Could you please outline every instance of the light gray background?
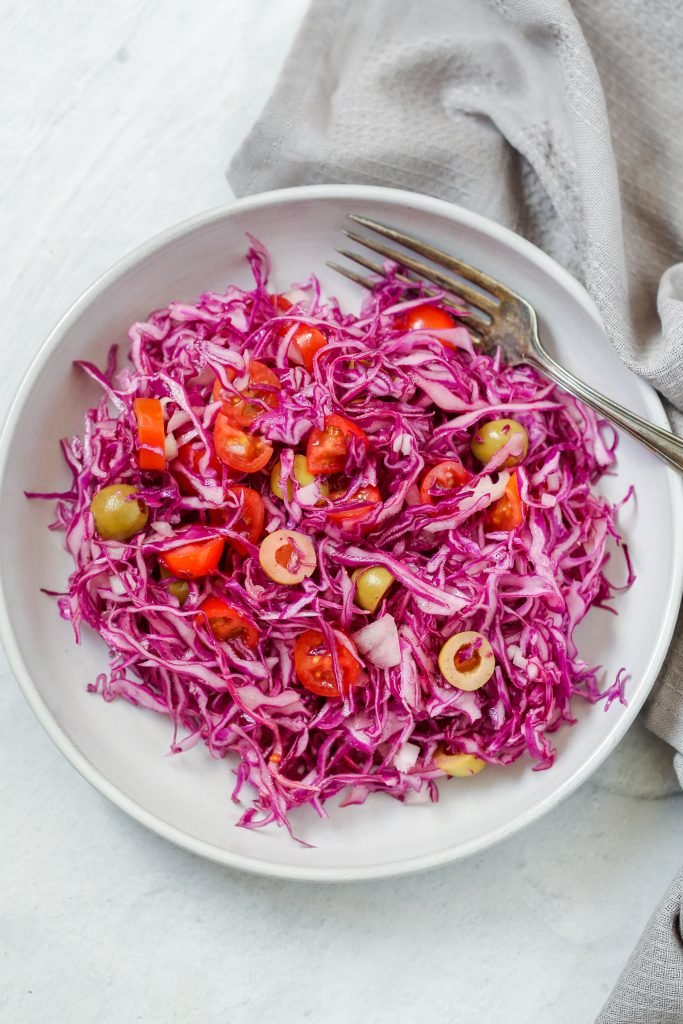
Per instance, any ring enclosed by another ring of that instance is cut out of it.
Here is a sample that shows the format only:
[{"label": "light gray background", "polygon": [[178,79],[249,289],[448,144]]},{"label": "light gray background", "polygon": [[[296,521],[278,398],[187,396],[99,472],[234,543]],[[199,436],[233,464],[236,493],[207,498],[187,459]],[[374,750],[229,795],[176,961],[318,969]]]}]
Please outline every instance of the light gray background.
[{"label": "light gray background", "polygon": [[[459,865],[411,878],[341,887],[267,881],[221,869],[177,850],[128,819],[89,787],[53,747],[29,712],[2,658],[0,693],[0,1019],[15,1024],[130,1024],[191,1024],[362,1020],[367,1024],[547,1021],[559,1024],[593,1021],[650,912],[683,859],[683,809],[667,749],[637,725],[595,778],[547,818],[491,852]],[[3,414],[33,354],[57,318],[93,279],[130,249],[169,224],[229,199],[223,168],[264,102],[305,8],[305,0],[110,0],[94,5],[81,0],[0,2],[0,306],[3,326],[0,350],[0,405]],[[52,441],[36,410],[37,429]]]}]

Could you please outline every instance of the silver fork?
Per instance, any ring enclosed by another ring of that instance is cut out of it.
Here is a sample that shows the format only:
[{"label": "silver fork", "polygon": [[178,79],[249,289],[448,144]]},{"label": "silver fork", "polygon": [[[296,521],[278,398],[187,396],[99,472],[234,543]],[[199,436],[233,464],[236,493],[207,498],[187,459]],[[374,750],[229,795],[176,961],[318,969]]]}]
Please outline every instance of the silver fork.
[{"label": "silver fork", "polygon": [[[683,441],[671,432],[653,424],[602,394],[558,364],[543,347],[539,338],[536,313],[528,302],[488,274],[445,252],[393,228],[367,218],[351,214],[352,221],[400,245],[406,250],[423,256],[438,266],[430,266],[406,252],[354,231],[343,232],[353,241],[400,265],[406,271],[398,277],[416,286],[425,279],[455,297],[451,305],[463,308],[457,300],[464,300],[470,314],[464,323],[484,348],[501,346],[510,365],[531,364],[561,387],[593,408],[629,434],[679,472],[683,472]],[[338,253],[376,274],[383,275],[383,267],[359,252],[339,249]],[[373,280],[333,261],[327,265],[346,277],[368,289],[373,287]]]}]

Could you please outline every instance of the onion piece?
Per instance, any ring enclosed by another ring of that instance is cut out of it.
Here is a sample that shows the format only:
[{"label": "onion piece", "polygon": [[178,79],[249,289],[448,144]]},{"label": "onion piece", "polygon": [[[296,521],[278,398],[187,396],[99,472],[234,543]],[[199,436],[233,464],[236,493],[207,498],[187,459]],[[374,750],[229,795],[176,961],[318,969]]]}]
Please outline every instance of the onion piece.
[{"label": "onion piece", "polygon": [[399,665],[401,661],[401,653],[398,633],[394,617],[388,613],[363,627],[352,635],[353,639],[360,654],[377,667],[386,669]]}]

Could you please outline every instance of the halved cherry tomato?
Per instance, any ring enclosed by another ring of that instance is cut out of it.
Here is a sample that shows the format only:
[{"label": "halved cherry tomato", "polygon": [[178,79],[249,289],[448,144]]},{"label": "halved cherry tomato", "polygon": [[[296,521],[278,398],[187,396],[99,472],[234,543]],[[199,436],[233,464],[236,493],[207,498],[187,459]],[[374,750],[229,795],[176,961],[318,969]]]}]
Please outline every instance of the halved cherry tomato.
[{"label": "halved cherry tomato", "polygon": [[205,576],[215,571],[219,564],[225,544],[223,537],[216,537],[203,541],[192,542],[163,552],[158,556],[162,564],[173,576],[181,578],[197,578]]},{"label": "halved cherry tomato", "polygon": [[[232,485],[226,489],[226,507],[218,509],[209,509],[209,521],[215,525],[224,525],[227,521],[232,520],[234,503],[228,499],[229,495],[233,494],[242,508],[241,513],[231,527],[234,531],[244,535],[247,540],[255,544],[260,538],[263,530],[265,514],[264,504],[258,492],[249,487],[241,485]],[[229,540],[228,543],[238,552],[244,554],[248,553],[248,547],[237,540]]]},{"label": "halved cherry tomato", "polygon": [[276,310],[279,313],[285,313],[292,308],[293,303],[281,294],[276,294],[273,299]]},{"label": "halved cherry tomato", "polygon": [[273,452],[272,446],[263,439],[248,433],[237,427],[221,412],[217,416],[214,427],[214,443],[217,456],[229,467],[247,473],[256,472],[267,464]]},{"label": "halved cherry tomato", "polygon": [[397,326],[404,330],[431,330],[448,329],[456,327],[457,323],[453,316],[440,307],[430,304],[414,307],[400,316],[397,321]]},{"label": "halved cherry tomato", "polygon": [[[179,446],[177,457],[170,466],[171,471],[175,477],[181,494],[188,496],[195,495],[196,491],[192,483],[184,471],[186,468],[195,475],[200,475],[200,462],[206,451],[205,445],[201,441],[195,440]],[[213,470],[220,481],[222,466],[214,451],[210,450],[207,468]]]},{"label": "halved cherry tomato", "polygon": [[[358,503],[359,507],[336,511],[328,511],[328,517],[331,521],[340,523],[349,522],[356,522],[365,518],[372,512],[373,507],[381,503],[381,493],[375,485],[368,485],[359,489],[353,496],[349,498],[348,502]],[[331,500],[346,504],[346,491],[338,491],[330,494]]]},{"label": "halved cherry tomato", "polygon": [[291,344],[293,345],[303,361],[304,365],[309,372],[313,372],[315,355],[327,345],[327,338],[324,333],[314,326],[310,326],[305,324],[300,324],[293,333],[291,340]]},{"label": "halved cherry tomato", "polygon": [[471,475],[464,467],[460,461],[455,459],[442,462],[431,468],[425,475],[420,485],[420,496],[423,503],[432,504],[440,498],[451,497],[450,492],[467,483],[471,480]]},{"label": "halved cherry tomato", "polygon": [[504,495],[489,507],[487,521],[490,530],[510,531],[521,525],[524,520],[524,508],[519,491],[517,474],[513,473],[510,477]]},{"label": "halved cherry tomato", "polygon": [[255,626],[240,612],[221,598],[209,596],[199,605],[198,612],[194,620],[196,625],[203,626],[207,620],[215,638],[220,641],[228,642],[239,639],[252,649],[258,645],[259,633]]},{"label": "halved cherry tomato", "polygon": [[338,640],[334,641],[341,677],[341,688],[335,676],[332,655],[323,633],[316,629],[310,629],[299,635],[295,641],[294,652],[294,665],[297,676],[304,687],[312,692],[325,697],[337,697],[344,693],[359,680],[361,666],[344,644]]},{"label": "halved cherry tomato", "polygon": [[[222,401],[222,412],[234,424],[241,427],[250,426],[256,418],[264,412],[264,405],[274,409],[278,403],[277,391],[282,387],[278,378],[268,366],[256,360],[252,360],[249,367],[249,386],[237,393],[224,390],[218,377],[214,384],[212,394],[213,401]],[[231,382],[238,375],[233,367],[226,367],[226,375]]]},{"label": "halved cherry tomato", "polygon": [[164,448],[165,442],[165,436],[163,410],[160,400],[156,398],[136,398],[134,402],[134,411],[137,422],[138,446],[138,457],[139,465],[142,470],[154,470],[163,471],[166,466],[166,461]]},{"label": "halved cherry tomato", "polygon": [[[206,451],[205,445],[200,440],[194,440],[180,446],[178,450],[178,458],[182,464],[191,470],[197,475],[200,470],[200,463]],[[221,469],[221,464],[215,452],[209,449],[209,455],[207,467],[214,470],[220,477]]]},{"label": "halved cherry tomato", "polygon": [[348,439],[353,436],[362,440],[366,447],[370,444],[367,436],[359,427],[341,415],[333,414],[326,417],[324,431],[314,428],[309,435],[306,455],[308,471],[314,475],[327,475],[343,471],[346,463]]}]

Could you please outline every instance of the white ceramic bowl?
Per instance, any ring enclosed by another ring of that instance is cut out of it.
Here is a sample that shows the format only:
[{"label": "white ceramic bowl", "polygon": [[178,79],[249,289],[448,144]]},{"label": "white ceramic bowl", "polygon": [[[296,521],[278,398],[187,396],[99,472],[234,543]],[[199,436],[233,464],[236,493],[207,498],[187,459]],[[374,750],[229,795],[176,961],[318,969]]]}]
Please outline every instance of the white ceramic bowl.
[{"label": "white ceramic bowl", "polygon": [[445,784],[438,804],[407,806],[378,795],[361,807],[333,808],[325,822],[304,808],[293,816],[298,834],[316,846],[309,850],[290,840],[284,830],[249,831],[233,827],[239,811],[229,800],[232,776],[228,763],[212,761],[201,748],[174,758],[166,757],[171,731],[167,719],[120,702],[109,704],[86,692],[85,685],[107,666],[106,652],[100,638],[87,632],[82,647],[75,646],[69,625],[59,619],[54,602],[39,592],[40,587],[62,588],[71,567],[59,534],[48,532],[52,503],[25,501],[23,490],[59,490],[69,479],[56,447],[58,438],[81,430],[83,410],[92,404],[98,389],[70,365],[80,357],[101,364],[111,343],[124,341],[129,324],[173,299],[191,299],[203,290],[250,280],[243,259],[248,231],[264,242],[273,256],[273,281],[281,289],[315,271],[343,303],[357,307],[360,291],[324,266],[340,241],[347,213],[354,211],[412,230],[504,280],[536,306],[544,338],[562,363],[634,410],[664,425],[663,409],[653,392],[622,366],[605,338],[591,299],[569,275],[539,250],[488,220],[436,199],[392,190],[351,186],[315,186],[250,197],[175,227],[143,246],[107,273],[73,306],[44,344],[17,394],[2,435],[0,509],[1,634],[12,668],[34,712],[52,739],[86,779],[130,815],[180,846],[225,864],[264,874],[314,880],[343,880],[394,875],[434,866],[484,849],[548,811],[586,779],[622,738],[653,684],[672,634],[681,592],[681,488],[679,478],[628,438],[620,440],[618,477],[604,481],[603,491],[615,499],[634,481],[638,500],[627,508],[622,519],[638,575],[636,586],[616,600],[619,617],[595,610],[581,627],[580,646],[587,658],[603,664],[610,681],[622,664],[630,671],[627,708],[615,703],[609,711],[575,701],[579,724],[557,734],[558,759],[552,770],[538,773],[524,763]]}]

